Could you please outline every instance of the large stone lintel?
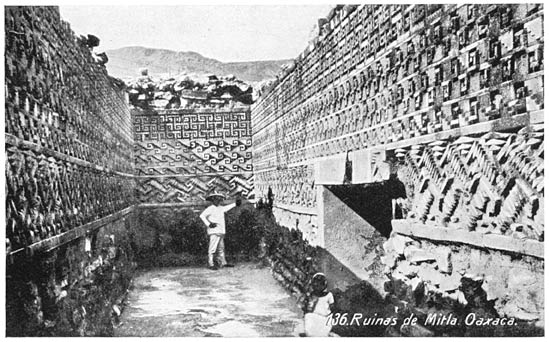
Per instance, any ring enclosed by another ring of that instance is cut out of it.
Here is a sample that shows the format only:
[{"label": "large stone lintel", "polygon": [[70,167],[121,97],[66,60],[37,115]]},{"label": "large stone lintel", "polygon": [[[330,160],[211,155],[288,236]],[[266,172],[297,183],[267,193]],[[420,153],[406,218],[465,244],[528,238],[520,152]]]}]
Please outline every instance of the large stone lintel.
[{"label": "large stone lintel", "polygon": [[459,230],[442,227],[436,227],[433,225],[428,225],[417,223],[411,223],[404,220],[392,220],[392,225],[393,231],[399,234],[417,238],[425,239],[442,242],[466,244],[482,248],[492,249],[532,256],[537,258],[544,259],[544,243],[529,239],[518,239],[508,236],[493,234],[485,234],[463,230]]}]

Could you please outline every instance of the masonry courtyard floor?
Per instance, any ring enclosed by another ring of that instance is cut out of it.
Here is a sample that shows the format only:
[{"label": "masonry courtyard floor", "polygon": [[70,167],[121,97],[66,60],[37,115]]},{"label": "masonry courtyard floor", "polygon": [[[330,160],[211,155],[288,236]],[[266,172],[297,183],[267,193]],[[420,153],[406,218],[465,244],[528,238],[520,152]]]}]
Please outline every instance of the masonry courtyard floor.
[{"label": "masonry courtyard floor", "polygon": [[270,273],[270,269],[255,263],[244,263],[232,268],[226,268],[215,271],[201,267],[161,268],[141,271],[135,278],[127,300],[127,304],[120,318],[120,322],[115,331],[116,336],[209,337],[219,336],[226,337],[257,337],[296,336],[303,331],[302,322],[302,314],[296,304],[296,300],[276,282]]}]

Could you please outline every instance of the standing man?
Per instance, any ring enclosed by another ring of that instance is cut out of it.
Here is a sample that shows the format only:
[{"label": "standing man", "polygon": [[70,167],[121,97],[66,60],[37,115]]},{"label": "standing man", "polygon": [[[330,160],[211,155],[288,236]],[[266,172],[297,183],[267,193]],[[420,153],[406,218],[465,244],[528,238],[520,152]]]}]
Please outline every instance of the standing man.
[{"label": "standing man", "polygon": [[225,213],[227,212],[236,206],[240,206],[241,200],[238,196],[235,203],[224,206],[220,204],[225,198],[225,196],[219,193],[215,192],[214,193],[206,197],[206,200],[211,201],[212,205],[208,207],[201,213],[200,217],[207,227],[207,232],[209,236],[208,263],[210,269],[214,270],[218,269],[214,262],[214,254],[217,254],[219,262],[221,267],[233,267],[233,265],[227,264],[225,257],[224,248],[225,222]]}]

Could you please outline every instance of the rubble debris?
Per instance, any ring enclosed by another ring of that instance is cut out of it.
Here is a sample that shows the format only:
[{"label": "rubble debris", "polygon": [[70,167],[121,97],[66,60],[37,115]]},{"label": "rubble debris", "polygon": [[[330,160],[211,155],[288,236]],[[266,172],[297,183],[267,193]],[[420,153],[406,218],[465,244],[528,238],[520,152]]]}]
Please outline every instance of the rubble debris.
[{"label": "rubble debris", "polygon": [[127,82],[130,104],[143,109],[148,108],[164,109],[177,108],[219,108],[228,106],[249,105],[253,103],[253,86],[237,79],[233,74],[222,77],[212,75],[182,74],[176,77],[166,78],[154,78],[148,75],[147,69],[142,69],[140,77]]},{"label": "rubble debris", "polygon": [[[543,315],[543,302],[538,295],[539,287],[543,280],[543,274],[535,270],[543,268],[543,263],[533,258],[515,259],[496,251],[486,252],[473,247],[457,246],[452,247],[423,240],[409,238],[393,232],[391,237],[384,245],[385,254],[384,261],[388,269],[386,273],[389,279],[385,285],[388,297],[393,301],[413,304],[414,309],[446,317],[450,311],[459,319],[454,327],[446,325],[421,327],[418,331],[431,335],[430,331],[437,336],[494,336],[495,332],[493,325],[483,332],[478,327],[463,325],[464,320],[475,312],[482,320],[503,318],[516,319],[522,333],[537,336],[543,323],[540,319]],[[411,241],[404,249],[403,254],[398,248],[406,240]],[[491,266],[488,270],[483,267],[489,262]],[[460,327],[461,332],[453,331],[455,327]],[[399,312],[399,317],[406,317],[405,313]],[[400,331],[407,337],[408,332]],[[505,334],[512,333],[508,329]]]}]

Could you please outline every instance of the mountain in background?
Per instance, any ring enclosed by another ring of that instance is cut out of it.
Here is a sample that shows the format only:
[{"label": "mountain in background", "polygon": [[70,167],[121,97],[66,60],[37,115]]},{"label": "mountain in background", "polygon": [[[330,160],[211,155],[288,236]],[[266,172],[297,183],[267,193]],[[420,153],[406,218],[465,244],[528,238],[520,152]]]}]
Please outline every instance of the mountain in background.
[{"label": "mountain in background", "polygon": [[275,77],[278,73],[282,65],[291,61],[290,60],[257,61],[224,63],[217,60],[205,57],[195,52],[179,52],[170,50],[139,47],[126,47],[118,49],[106,51],[109,60],[106,66],[110,75],[122,79],[134,78],[140,75],[139,70],[142,68],[147,68],[150,76],[174,76],[183,73],[210,74],[214,74],[218,76],[223,76],[231,74],[244,81],[251,82],[258,82]]}]

